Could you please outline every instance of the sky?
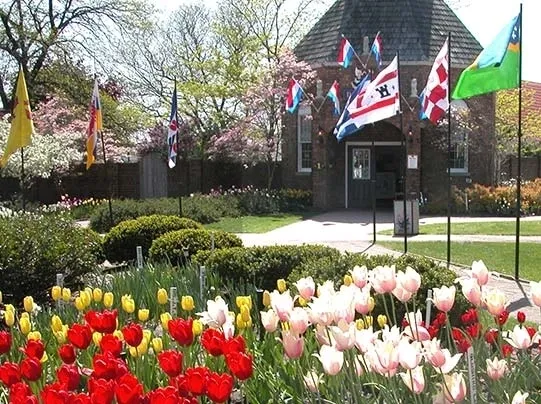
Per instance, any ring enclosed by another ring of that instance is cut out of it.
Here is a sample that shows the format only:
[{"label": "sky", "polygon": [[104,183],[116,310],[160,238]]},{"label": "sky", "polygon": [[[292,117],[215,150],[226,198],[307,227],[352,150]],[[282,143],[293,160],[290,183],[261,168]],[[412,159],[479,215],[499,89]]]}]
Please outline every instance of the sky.
[{"label": "sky", "polygon": [[[541,14],[541,0],[453,0],[457,5],[455,10],[458,16],[475,37],[479,40],[482,46],[487,46],[498,33],[519,11],[520,3],[523,3],[523,60],[522,79],[541,83],[541,46],[539,40],[541,36],[541,23],[538,18]],[[166,11],[172,10],[182,4],[196,3],[191,0],[153,0],[156,6]],[[203,0],[204,4],[210,7],[216,6],[218,0]],[[332,0],[322,2],[328,6],[332,4]],[[287,0],[293,2],[296,0]]]}]

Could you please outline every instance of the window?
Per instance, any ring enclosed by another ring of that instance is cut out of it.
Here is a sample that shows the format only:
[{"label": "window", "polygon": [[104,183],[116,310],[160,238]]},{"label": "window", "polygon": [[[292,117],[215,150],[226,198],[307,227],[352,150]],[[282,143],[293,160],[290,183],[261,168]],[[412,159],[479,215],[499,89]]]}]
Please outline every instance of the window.
[{"label": "window", "polygon": [[370,149],[354,148],[352,151],[352,179],[357,180],[370,180]]},{"label": "window", "polygon": [[311,118],[306,116],[311,115],[311,107],[308,105],[301,105],[298,111],[297,134],[297,172],[311,172],[312,162],[312,122]]},{"label": "window", "polygon": [[453,135],[451,142],[451,148],[450,161],[451,173],[468,173],[468,139],[467,134],[463,133]]}]

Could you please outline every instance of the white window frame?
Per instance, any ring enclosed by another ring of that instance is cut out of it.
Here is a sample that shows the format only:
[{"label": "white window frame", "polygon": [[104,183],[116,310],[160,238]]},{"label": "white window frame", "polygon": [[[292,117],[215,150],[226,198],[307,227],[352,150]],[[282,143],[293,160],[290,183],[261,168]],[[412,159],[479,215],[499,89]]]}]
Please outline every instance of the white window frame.
[{"label": "white window frame", "polygon": [[[463,143],[464,149],[463,147],[464,153],[464,167],[454,167],[450,168],[450,174],[469,174],[468,161],[469,150],[468,143],[468,134],[463,132],[463,138],[459,141]],[[455,136],[455,139],[452,138],[451,143],[451,147],[453,151],[456,148],[458,141]]]},{"label": "white window frame", "polygon": [[[301,104],[299,107],[297,117],[297,172],[304,173],[312,173],[312,167],[302,167],[302,144],[308,144],[312,145],[312,123],[311,119],[306,119],[306,116],[311,115],[311,105]],[[310,141],[302,140],[301,128],[308,126],[306,123],[309,122],[310,134]]]}]

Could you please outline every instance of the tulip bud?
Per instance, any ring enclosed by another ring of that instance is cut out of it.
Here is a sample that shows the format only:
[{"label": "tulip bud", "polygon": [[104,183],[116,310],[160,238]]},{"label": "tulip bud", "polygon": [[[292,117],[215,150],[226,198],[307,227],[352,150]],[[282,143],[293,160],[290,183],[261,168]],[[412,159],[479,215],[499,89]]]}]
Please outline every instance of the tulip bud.
[{"label": "tulip bud", "polygon": [[263,293],[262,302],[264,307],[270,307],[271,301],[271,297],[269,291],[265,290]]},{"label": "tulip bud", "polygon": [[90,305],[92,301],[92,290],[89,288],[85,288],[85,290],[81,292],[81,301],[85,308],[90,306]]},{"label": "tulip bud", "polygon": [[152,347],[154,351],[155,355],[156,354],[160,353],[163,349],[163,342],[161,338],[157,337],[158,338],[153,338],[151,342],[152,343]]},{"label": "tulip bud", "polygon": [[57,332],[62,330],[63,323],[62,322],[61,318],[57,315],[53,315],[51,319],[51,328],[53,332]]},{"label": "tulip bud", "polygon": [[144,322],[148,320],[149,316],[149,310],[147,309],[139,309],[138,312],[138,317],[139,321]]},{"label": "tulip bud", "polygon": [[98,332],[94,332],[92,335],[93,342],[95,346],[99,346],[102,339],[102,334]]},{"label": "tulip bud", "polygon": [[129,348],[129,352],[132,357],[135,358],[138,356],[137,349],[135,347],[131,347],[131,345]]},{"label": "tulip bud", "polygon": [[14,325],[15,319],[14,312],[10,310],[6,310],[4,314],[4,318],[5,322],[8,327],[12,327]]},{"label": "tulip bud", "polygon": [[249,321],[251,317],[250,315],[250,311],[247,305],[245,304],[243,304],[240,308],[240,312],[242,320],[242,321],[247,322]]},{"label": "tulip bud", "polygon": [[103,296],[103,302],[105,307],[109,309],[113,306],[114,300],[114,296],[112,292],[105,292]]},{"label": "tulip bud", "polygon": [[32,296],[26,296],[23,301],[23,303],[25,311],[29,313],[33,311],[34,306],[34,302]]},{"label": "tulip bud", "polygon": [[344,276],[343,282],[345,286],[349,286],[353,283],[353,279],[352,279],[351,275],[347,274]]},{"label": "tulip bud", "polygon": [[12,311],[10,312],[15,313],[15,309],[13,305],[11,304],[6,304],[5,307],[5,311]]},{"label": "tulip bud", "polygon": [[95,288],[92,292],[92,296],[94,301],[97,302],[101,302],[101,301],[103,297],[103,293],[101,289],[99,288]]},{"label": "tulip bud", "polygon": [[71,298],[71,290],[68,288],[63,288],[62,291],[62,300],[66,302],[69,302]]},{"label": "tulip bud", "polygon": [[30,319],[29,315],[30,314],[26,312],[22,312],[20,316],[22,318]]},{"label": "tulip bud", "polygon": [[182,296],[181,299],[181,306],[184,311],[192,311],[194,308],[194,301],[193,297],[188,295],[189,296]]},{"label": "tulip bud", "polygon": [[283,279],[278,279],[277,282],[277,288],[280,293],[284,293],[287,288],[286,281]]},{"label": "tulip bud", "polygon": [[308,302],[303,297],[299,296],[298,301],[298,302],[301,307],[306,307]]},{"label": "tulip bud", "polygon": [[27,340],[41,340],[42,337],[40,332],[38,331],[30,331],[27,336]]},{"label": "tulip bud", "polygon": [[364,321],[361,319],[357,319],[355,322],[357,330],[363,330],[365,327]]},{"label": "tulip bud", "polygon": [[131,314],[135,311],[135,305],[134,301],[131,296],[132,295],[123,295],[121,299],[122,308],[126,313]]},{"label": "tulip bud", "polygon": [[75,298],[75,306],[78,311],[84,311],[85,307],[83,300],[80,295]]},{"label": "tulip bud", "polygon": [[62,289],[60,286],[56,285],[52,287],[51,292],[51,296],[53,300],[54,301],[58,301],[62,296]]},{"label": "tulip bud", "polygon": [[142,356],[147,353],[148,349],[148,343],[146,339],[144,337],[143,339],[137,348],[137,352],[138,356]]},{"label": "tulip bud", "polygon": [[203,325],[200,319],[194,319],[192,325],[192,331],[195,336],[197,336],[201,334],[203,330]]},{"label": "tulip bud", "polygon": [[384,327],[387,323],[387,317],[384,315],[378,315],[377,319],[378,325],[381,327],[379,328],[384,328]]},{"label": "tulip bud", "polygon": [[369,297],[368,302],[369,313],[372,312],[375,306],[375,301],[373,297],[371,297],[373,296]]},{"label": "tulip bud", "polygon": [[116,337],[121,341],[124,341],[124,337],[122,333],[122,331],[117,329],[117,331],[116,329],[113,333],[113,335]]},{"label": "tulip bud", "polygon": [[172,318],[170,313],[166,312],[160,315],[160,319],[162,326],[165,330],[168,330],[168,324],[169,322]]},{"label": "tulip bud", "polygon": [[152,337],[152,333],[151,330],[145,329],[143,331],[143,337],[147,342],[147,344],[151,342]]},{"label": "tulip bud", "polygon": [[517,321],[521,324],[523,324],[525,322],[526,318],[525,312],[519,311],[517,313]]},{"label": "tulip bud", "polygon": [[242,316],[240,313],[236,316],[236,327],[239,329],[244,329],[245,327],[245,321],[243,321]]},{"label": "tulip bud", "polygon": [[165,289],[161,288],[157,290],[157,297],[158,303],[164,305],[167,303],[168,299],[167,291]]},{"label": "tulip bud", "polygon": [[27,335],[31,330],[31,325],[30,321],[28,317],[21,316],[21,317],[19,320],[19,327],[21,332],[25,335]]},{"label": "tulip bud", "polygon": [[366,316],[364,320],[364,321],[366,328],[368,328],[372,326],[373,324],[373,316]]},{"label": "tulip bud", "polygon": [[53,333],[59,344],[63,344],[66,342],[67,336],[68,326],[66,325],[62,325],[61,330],[57,331],[53,331]]}]

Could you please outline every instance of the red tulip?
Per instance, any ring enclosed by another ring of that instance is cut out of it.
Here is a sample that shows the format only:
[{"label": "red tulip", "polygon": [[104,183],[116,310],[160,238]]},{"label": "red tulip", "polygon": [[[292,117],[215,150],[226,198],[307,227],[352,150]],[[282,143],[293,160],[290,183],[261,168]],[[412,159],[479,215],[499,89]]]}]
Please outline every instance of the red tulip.
[{"label": "red tulip", "polygon": [[148,393],[147,395],[149,404],[178,404],[181,398],[178,393],[177,389],[173,386],[169,386],[165,387],[161,387]]},{"label": "red tulip", "polygon": [[207,396],[213,401],[217,403],[222,403],[228,400],[231,394],[233,386],[233,379],[230,375],[226,373],[220,374],[212,372],[209,375],[207,385]]},{"label": "red tulip", "polygon": [[122,350],[122,341],[118,338],[112,334],[104,334],[100,342],[100,348],[102,352],[110,352],[116,357],[120,357]]},{"label": "red tulip", "polygon": [[21,381],[21,374],[19,364],[10,362],[6,362],[0,365],[0,380],[5,386],[9,387]]},{"label": "red tulip", "polygon": [[80,394],[75,394],[70,397],[70,404],[92,404],[90,396],[84,393],[78,393]]},{"label": "red tulip", "polygon": [[125,373],[117,382],[115,389],[115,396],[118,404],[136,404],[143,403],[144,395],[143,390],[143,386],[135,376],[129,373]]},{"label": "red tulip", "polygon": [[158,358],[159,364],[162,370],[170,377],[175,377],[179,375],[182,371],[183,356],[182,353],[172,350],[168,350],[162,352],[158,354]]},{"label": "red tulip", "polygon": [[241,380],[245,380],[251,377],[253,373],[253,365],[252,356],[243,352],[230,352],[226,357],[226,362],[228,367],[235,377]]},{"label": "red tulip", "polygon": [[496,344],[498,340],[498,330],[494,329],[489,329],[485,334],[485,341],[490,344]]},{"label": "red tulip", "polygon": [[23,359],[20,366],[21,374],[26,380],[30,381],[34,381],[38,380],[41,376],[42,372],[42,367],[40,362],[38,359],[31,357]]},{"label": "red tulip", "polygon": [[238,335],[226,341],[225,346],[223,349],[224,354],[227,354],[233,352],[245,352],[246,350],[246,344],[244,338],[240,335]]},{"label": "red tulip", "polygon": [[517,314],[517,321],[521,324],[523,324],[526,320],[526,316],[524,312],[520,311],[518,311]]},{"label": "red tulip", "polygon": [[[24,404],[32,402],[30,397],[34,397],[30,388],[26,383],[22,382],[17,382],[10,387],[9,394],[9,403],[19,403]],[[35,402],[37,403],[37,398]]]},{"label": "red tulip", "polygon": [[461,315],[461,320],[464,325],[467,325],[478,322],[478,316],[477,312],[474,308],[471,308]]},{"label": "red tulip", "polygon": [[71,364],[75,362],[76,358],[76,355],[75,350],[73,346],[69,344],[64,344],[58,348],[58,352],[59,356],[63,362],[67,364]]},{"label": "red tulip", "polygon": [[513,347],[509,344],[503,344],[501,348],[502,352],[505,357],[509,357],[513,352],[514,351]]},{"label": "red tulip", "polygon": [[45,351],[44,343],[40,340],[28,340],[26,344],[26,346],[23,351],[29,357],[33,357],[39,360],[42,358]]},{"label": "red tulip", "polygon": [[186,320],[181,318],[177,318],[169,321],[168,325],[168,329],[171,336],[176,342],[182,346],[188,346],[193,343],[194,337],[192,327],[193,321],[191,317]]},{"label": "red tulip", "polygon": [[10,351],[11,347],[12,338],[10,333],[6,331],[0,331],[0,355],[6,353]]},{"label": "red tulip", "polygon": [[526,327],[525,327],[531,339],[532,338],[533,338],[535,334],[538,331],[533,327],[528,326]]},{"label": "red tulip", "polygon": [[210,355],[215,356],[219,356],[223,354],[223,350],[226,342],[224,334],[220,331],[212,328],[208,328],[202,333],[201,338],[201,344]]},{"label": "red tulip", "polygon": [[78,388],[80,381],[80,375],[78,367],[73,365],[68,365],[64,364],[59,368],[57,370],[57,377],[59,382],[63,385],[65,389],[70,391],[75,390]]},{"label": "red tulip", "polygon": [[88,390],[90,394],[92,403],[95,404],[109,404],[113,402],[114,396],[115,380],[107,380],[99,378],[90,378],[88,381]]},{"label": "red tulip", "polygon": [[482,327],[480,323],[476,323],[466,326],[466,330],[470,337],[475,339],[481,336]]},{"label": "red tulip", "polygon": [[459,340],[455,341],[458,352],[463,353],[468,352],[466,351],[470,348],[471,344],[469,340],[465,338],[461,339],[463,340]]},{"label": "red tulip", "polygon": [[130,323],[122,328],[122,332],[125,342],[129,345],[133,347],[138,347],[141,342],[143,338],[143,332],[142,327],[138,324],[134,323]]},{"label": "red tulip", "polygon": [[68,404],[70,401],[70,395],[68,391],[64,387],[61,383],[56,383],[47,385],[42,389],[41,394],[41,399],[44,404]]},{"label": "red tulip", "polygon": [[97,378],[106,379],[106,380],[118,378],[128,372],[125,362],[121,360],[114,357],[110,352],[107,352],[103,354],[95,354],[93,358],[93,370],[92,377]]},{"label": "red tulip", "polygon": [[117,316],[118,314],[116,309],[112,310],[104,310],[100,312],[94,311],[90,311],[85,314],[85,319],[87,322],[95,331],[106,334],[112,334],[116,330],[117,322]]},{"label": "red tulip", "polygon": [[194,368],[189,368],[185,371],[185,375],[187,380],[188,390],[194,395],[201,395],[206,393],[206,387],[209,371],[206,367],[196,367]]},{"label": "red tulip", "polygon": [[89,325],[85,324],[86,325],[75,323],[68,329],[67,334],[68,339],[72,345],[82,350],[86,349],[90,344],[92,340],[92,331]]},{"label": "red tulip", "polygon": [[506,310],[504,310],[499,316],[495,317],[495,321],[497,325],[503,326],[507,321],[509,316],[509,312]]},{"label": "red tulip", "polygon": [[175,387],[177,390],[179,395],[183,397],[186,397],[190,395],[190,392],[186,375],[182,374],[181,374],[176,377],[172,378],[170,378],[169,383],[169,385]]}]

